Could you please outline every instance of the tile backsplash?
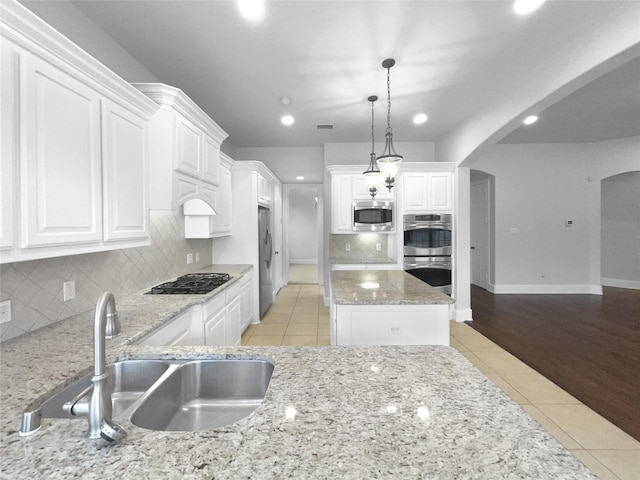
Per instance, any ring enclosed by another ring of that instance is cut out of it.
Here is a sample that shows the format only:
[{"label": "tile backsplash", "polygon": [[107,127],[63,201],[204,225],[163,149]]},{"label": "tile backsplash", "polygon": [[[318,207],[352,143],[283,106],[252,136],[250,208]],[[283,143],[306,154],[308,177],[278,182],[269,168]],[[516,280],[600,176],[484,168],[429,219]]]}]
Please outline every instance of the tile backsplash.
[{"label": "tile backsplash", "polygon": [[[388,250],[389,234],[362,233],[360,234],[332,234],[330,237],[330,257],[335,258],[348,258],[353,261],[385,263],[389,259]],[[381,244],[381,251],[376,250],[376,244]],[[349,250],[347,251],[347,245],[349,245]]]},{"label": "tile backsplash", "polygon": [[[184,218],[179,211],[152,211],[150,219],[151,242],[150,246],[13,263],[0,265],[0,301],[11,300],[12,320],[0,325],[0,341],[4,341],[94,309],[97,298],[103,291],[110,291],[115,295],[143,290],[163,281],[210,265],[212,260],[212,241],[208,239],[184,239]],[[63,302],[63,282],[75,280],[76,295],[74,299]],[[186,265],[187,253],[200,254],[199,261]]]}]

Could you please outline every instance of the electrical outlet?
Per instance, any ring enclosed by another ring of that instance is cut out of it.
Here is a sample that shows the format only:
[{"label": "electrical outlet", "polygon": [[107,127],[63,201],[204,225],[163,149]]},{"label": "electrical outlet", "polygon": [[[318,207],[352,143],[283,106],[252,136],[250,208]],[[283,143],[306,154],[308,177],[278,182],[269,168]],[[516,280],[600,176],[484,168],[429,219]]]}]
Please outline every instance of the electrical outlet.
[{"label": "electrical outlet", "polygon": [[195,255],[195,261],[198,262],[200,261],[200,256],[199,252],[196,252]]},{"label": "electrical outlet", "polygon": [[381,251],[381,245],[380,243],[376,243],[376,249],[377,251]]},{"label": "electrical outlet", "polygon": [[70,280],[72,281],[64,282],[63,285],[63,299],[64,301],[68,301],[74,299],[76,295],[75,284],[75,280]]},{"label": "electrical outlet", "polygon": [[187,256],[187,263],[188,265],[193,263],[193,255],[192,253],[188,253]]},{"label": "electrical outlet", "polygon": [[350,244],[347,243],[345,246],[345,250],[348,251],[350,251]]},{"label": "electrical outlet", "polygon": [[0,324],[11,321],[11,300],[7,300],[7,301],[0,302]]}]

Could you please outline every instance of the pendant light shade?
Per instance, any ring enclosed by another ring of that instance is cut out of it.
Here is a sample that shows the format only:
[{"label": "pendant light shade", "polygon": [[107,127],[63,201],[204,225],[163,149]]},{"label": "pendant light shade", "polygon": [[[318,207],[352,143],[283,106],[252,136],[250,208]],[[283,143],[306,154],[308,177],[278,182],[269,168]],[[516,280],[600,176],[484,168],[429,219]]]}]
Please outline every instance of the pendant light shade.
[{"label": "pendant light shade", "polygon": [[382,64],[383,68],[387,69],[387,86],[388,100],[387,123],[387,127],[385,137],[385,145],[383,153],[377,158],[377,162],[382,163],[395,163],[403,161],[403,156],[398,154],[395,150],[393,143],[393,135],[391,125],[391,107],[390,84],[390,70],[395,64],[395,60],[391,58],[384,60]]},{"label": "pendant light shade", "polygon": [[374,102],[378,100],[378,96],[368,96],[368,101],[371,102],[371,130],[372,146],[370,156],[370,161],[367,170],[362,173],[365,175],[377,175],[381,173],[377,165],[376,160],[376,155],[374,151],[375,147],[374,142]]}]

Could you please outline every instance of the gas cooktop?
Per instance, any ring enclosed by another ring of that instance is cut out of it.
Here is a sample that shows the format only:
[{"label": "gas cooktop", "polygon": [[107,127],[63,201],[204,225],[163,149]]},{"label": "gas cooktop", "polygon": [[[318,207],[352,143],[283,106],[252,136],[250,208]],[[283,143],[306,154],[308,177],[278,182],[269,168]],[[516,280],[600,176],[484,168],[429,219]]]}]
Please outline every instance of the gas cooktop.
[{"label": "gas cooktop", "polygon": [[193,273],[180,276],[174,281],[163,283],[153,287],[148,294],[204,294],[209,292],[222,285],[230,280],[230,275],[226,273]]}]

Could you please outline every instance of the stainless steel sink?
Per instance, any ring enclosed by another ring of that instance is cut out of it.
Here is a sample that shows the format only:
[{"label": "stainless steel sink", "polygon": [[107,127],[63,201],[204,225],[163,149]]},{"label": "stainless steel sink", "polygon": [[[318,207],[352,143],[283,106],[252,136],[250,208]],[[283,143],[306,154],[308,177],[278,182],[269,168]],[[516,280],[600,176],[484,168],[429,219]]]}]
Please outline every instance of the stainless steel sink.
[{"label": "stainless steel sink", "polygon": [[[190,360],[132,359],[106,365],[108,376],[106,389],[112,396],[112,418],[117,420],[128,419],[139,427],[155,430],[187,430],[191,431],[209,429],[232,423],[250,414],[261,403],[267,390],[274,367],[273,363],[265,360],[242,359],[232,360]],[[41,418],[62,418],[75,419],[80,418],[67,413],[62,406],[88,394],[92,388],[91,373],[64,388],[40,404],[32,404],[23,414],[21,435],[27,435],[39,430]]]},{"label": "stainless steel sink", "polygon": [[206,430],[233,423],[247,416],[259,406],[265,396],[274,367],[272,363],[260,360],[202,360],[187,363],[176,369],[154,388],[140,403],[131,417],[132,423],[143,428],[168,431],[189,431]]}]

